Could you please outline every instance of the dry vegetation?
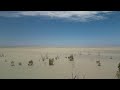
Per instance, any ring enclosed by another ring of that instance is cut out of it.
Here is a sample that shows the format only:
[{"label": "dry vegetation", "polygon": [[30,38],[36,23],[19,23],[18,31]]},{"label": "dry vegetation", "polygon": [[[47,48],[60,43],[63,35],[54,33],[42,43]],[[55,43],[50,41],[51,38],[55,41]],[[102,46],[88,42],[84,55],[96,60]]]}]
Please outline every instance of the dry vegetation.
[{"label": "dry vegetation", "polygon": [[[46,64],[47,64],[50,66],[54,66],[56,61],[62,60],[61,59],[62,56],[58,55],[57,55],[53,57],[48,57],[51,56],[47,53],[43,56],[42,54],[38,55],[42,58],[38,59],[39,62],[43,61],[41,62],[45,62],[46,60]],[[70,56],[67,56],[63,57],[69,61],[74,62],[75,62],[76,59],[74,58],[77,56],[81,57],[85,55],[83,53],[85,52],[79,51],[78,54],[73,54],[75,53],[68,55]],[[85,79],[86,78],[86,74],[84,75],[80,74],[82,75],[76,74],[73,73],[74,71],[72,73],[72,80],[73,79],[80,79],[79,77],[81,76],[82,78],[81,79]],[[99,51],[98,54],[95,54],[98,56],[98,60],[96,60],[97,67],[98,65],[100,68],[101,64],[101,61],[100,56],[101,58],[101,54]],[[6,59],[4,60],[7,64],[7,62],[11,62],[10,63],[13,68],[14,65],[14,67],[18,64],[14,62],[16,61],[11,60],[13,61],[11,61]],[[119,80],[120,76],[120,62],[118,65],[118,70],[116,74],[116,75]],[[32,60],[28,61],[28,66],[34,66],[34,60],[30,59]],[[19,67],[20,66],[24,66],[23,65],[24,62],[18,62]],[[0,53],[0,58],[6,57],[5,56],[5,55],[3,52],[1,55]],[[90,51],[89,51],[87,55],[91,56],[92,55]],[[113,59],[113,57],[111,56],[109,56],[109,59]],[[73,68],[72,66],[72,71],[73,69]],[[24,65],[26,65],[25,63]],[[47,62],[48,60],[48,63]],[[117,65],[116,66],[117,68]]]}]

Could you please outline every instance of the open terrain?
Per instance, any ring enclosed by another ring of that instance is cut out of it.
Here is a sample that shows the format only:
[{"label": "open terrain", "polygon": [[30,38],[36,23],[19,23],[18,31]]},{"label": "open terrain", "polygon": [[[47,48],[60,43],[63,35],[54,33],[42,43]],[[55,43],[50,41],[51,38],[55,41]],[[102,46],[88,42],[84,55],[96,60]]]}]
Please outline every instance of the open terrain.
[{"label": "open terrain", "polygon": [[118,70],[118,65],[120,62],[120,48],[50,48],[30,47],[14,47],[12,48],[0,48],[0,78],[3,79],[116,79],[120,77],[115,75]]}]

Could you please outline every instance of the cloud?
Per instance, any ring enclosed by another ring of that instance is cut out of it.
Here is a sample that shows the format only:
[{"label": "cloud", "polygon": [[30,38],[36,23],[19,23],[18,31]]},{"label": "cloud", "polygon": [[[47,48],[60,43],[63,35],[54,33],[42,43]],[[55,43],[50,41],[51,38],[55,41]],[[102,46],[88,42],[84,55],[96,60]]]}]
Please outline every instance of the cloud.
[{"label": "cloud", "polygon": [[55,18],[62,19],[72,20],[83,21],[98,20],[102,20],[108,17],[105,15],[107,15],[113,12],[114,11],[11,11],[7,12],[5,11],[1,11],[0,14],[0,16],[9,17],[19,17],[28,16],[37,17],[35,16],[39,17],[40,16],[49,17],[53,19]]}]

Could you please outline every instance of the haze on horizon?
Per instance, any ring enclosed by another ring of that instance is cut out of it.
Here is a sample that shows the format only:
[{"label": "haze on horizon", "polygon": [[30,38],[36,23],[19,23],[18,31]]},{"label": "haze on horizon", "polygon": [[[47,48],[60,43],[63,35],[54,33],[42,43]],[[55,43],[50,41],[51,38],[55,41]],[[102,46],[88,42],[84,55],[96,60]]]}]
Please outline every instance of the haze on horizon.
[{"label": "haze on horizon", "polygon": [[118,11],[0,11],[0,46],[40,46],[61,47],[68,46],[75,47],[79,46],[84,47],[93,46],[97,47],[102,46],[120,46],[120,12]]}]

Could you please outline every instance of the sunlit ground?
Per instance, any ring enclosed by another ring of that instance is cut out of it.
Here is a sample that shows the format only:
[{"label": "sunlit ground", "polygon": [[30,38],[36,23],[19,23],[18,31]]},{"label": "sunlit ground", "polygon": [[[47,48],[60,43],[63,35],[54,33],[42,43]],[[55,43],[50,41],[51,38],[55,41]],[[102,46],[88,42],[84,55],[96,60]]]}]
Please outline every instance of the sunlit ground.
[{"label": "sunlit ground", "polygon": [[[116,79],[120,78],[120,73],[116,71],[118,71],[118,65],[120,62],[120,48],[45,48],[26,47],[22,48],[0,48],[0,78],[7,79]],[[73,58],[71,60],[70,57],[72,54]],[[34,63],[30,63],[31,60]]]}]

